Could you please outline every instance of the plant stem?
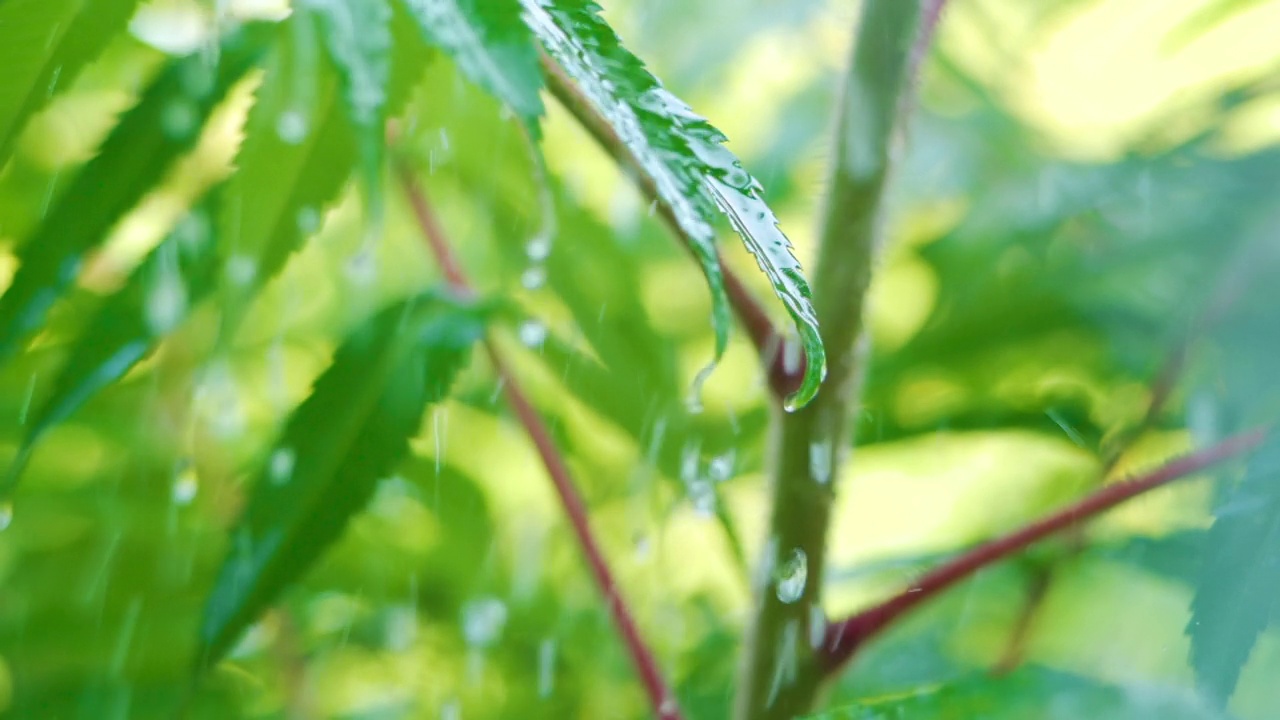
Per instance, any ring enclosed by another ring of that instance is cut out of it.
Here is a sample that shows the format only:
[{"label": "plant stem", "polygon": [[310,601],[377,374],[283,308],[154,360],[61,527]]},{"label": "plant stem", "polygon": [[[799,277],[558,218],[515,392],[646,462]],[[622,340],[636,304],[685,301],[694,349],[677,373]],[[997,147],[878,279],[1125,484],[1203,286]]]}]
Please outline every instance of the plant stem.
[{"label": "plant stem", "polygon": [[1225,460],[1247,453],[1257,448],[1266,437],[1265,429],[1255,429],[1229,438],[1209,448],[1169,463],[1150,473],[1102,488],[1078,502],[1007,535],[979,546],[927,573],[905,590],[877,605],[831,625],[827,631],[824,662],[825,671],[834,674],[864,643],[911,610],[986,567],[1021,551],[1041,539],[1074,526],[1128,500]]},{"label": "plant stem", "polygon": [[[692,248],[671,207],[659,194],[653,179],[644,172],[632,153],[614,130],[557,64],[544,53],[541,60],[548,87],[562,105],[636,184],[647,201],[653,205],[669,230],[681,240],[687,250]],[[786,348],[786,343],[794,342],[778,331],[764,306],[737,274],[718,256],[730,305],[749,336],[767,372],[771,390],[775,398],[780,402],[799,388],[805,373],[805,360],[803,352],[796,353],[799,362],[787,362],[787,354],[800,348]]]},{"label": "plant stem", "polygon": [[[587,509],[566,462],[537,411],[527,398],[494,341],[488,337],[485,341],[486,350],[498,376],[503,380],[504,396],[535,447],[552,482],[597,586],[604,597],[609,610],[645,688],[656,716],[661,720],[683,720],[675,695],[666,684],[654,655],[644,640],[614,578],[600,545],[591,527]],[[473,291],[421,186],[412,170],[403,164],[397,164],[396,170],[428,246],[450,285],[460,293],[470,296]]]},{"label": "plant stem", "polygon": [[[819,233],[818,260],[813,276],[813,295],[829,364],[825,387],[807,407],[779,418],[774,425],[771,514],[756,607],[749,633],[734,711],[736,720],[783,720],[811,711],[824,678],[819,651],[823,639],[821,599],[828,527],[834,495],[832,472],[839,468],[862,375],[864,304],[883,233],[886,188],[900,152],[915,69],[925,52],[942,3],[938,0],[865,0],[837,111],[829,193]],[[771,572],[796,556],[804,558],[808,569],[799,598],[780,597]]]}]

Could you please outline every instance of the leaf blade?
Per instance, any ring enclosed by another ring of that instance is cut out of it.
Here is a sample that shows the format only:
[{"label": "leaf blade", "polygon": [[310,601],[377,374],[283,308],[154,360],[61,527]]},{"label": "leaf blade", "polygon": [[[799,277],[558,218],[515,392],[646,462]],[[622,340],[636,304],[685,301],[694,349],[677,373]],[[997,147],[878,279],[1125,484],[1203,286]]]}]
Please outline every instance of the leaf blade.
[{"label": "leaf blade", "polygon": [[233,546],[207,599],[197,658],[198,667],[207,668],[220,659],[261,610],[290,583],[297,579],[372,495],[376,482],[407,454],[409,437],[417,430],[425,406],[444,397],[454,377],[466,363],[470,348],[484,331],[479,310],[429,296],[394,304],[355,330],[339,348],[329,369],[316,381],[312,394],[291,416],[270,459],[260,471],[247,506],[233,532]]},{"label": "leaf blade", "polygon": [[463,74],[515,112],[535,139],[539,136],[538,122],[544,111],[539,92],[543,83],[532,35],[522,20],[519,0],[403,0],[428,42],[452,57]]},{"label": "leaf blade", "polygon": [[616,34],[599,14],[601,8],[590,0],[523,0],[530,28],[627,147],[644,173],[651,179],[657,195],[670,208],[708,282],[712,297],[717,359],[726,347],[729,313],[711,220],[717,210],[726,215],[785,305],[801,337],[808,361],[800,390],[787,402],[789,407],[803,406],[815,395],[825,373],[825,358],[809,288],[791,251],[792,246],[777,225],[776,217],[763,201],[760,185],[724,146],[725,136],[662,86],[637,57],[624,48]]}]

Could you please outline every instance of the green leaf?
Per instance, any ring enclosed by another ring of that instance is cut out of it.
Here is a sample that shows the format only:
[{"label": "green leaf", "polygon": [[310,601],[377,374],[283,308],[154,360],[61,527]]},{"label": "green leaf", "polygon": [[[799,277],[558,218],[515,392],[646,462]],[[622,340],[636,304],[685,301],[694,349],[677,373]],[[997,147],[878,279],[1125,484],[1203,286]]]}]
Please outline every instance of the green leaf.
[{"label": "green leaf", "polygon": [[164,178],[165,172],[176,159],[195,145],[205,121],[230,90],[254,64],[262,47],[256,26],[228,39],[216,67],[199,55],[173,61],[145,91],[139,103],[125,114],[93,160],[86,165],[45,215],[44,220],[18,251],[19,268],[9,288],[0,299],[0,360],[10,357],[28,335],[40,327],[50,306],[76,278],[83,257],[101,243],[115,224]]},{"label": "green leaf", "polygon": [[23,441],[0,490],[0,498],[11,493],[35,445],[48,430],[68,417],[93,395],[123,376],[186,318],[192,308],[209,295],[214,286],[214,240],[210,232],[210,213],[206,206],[193,211],[179,223],[173,232],[146,257],[121,289],[106,299],[82,332],[72,343],[50,391],[29,419]]},{"label": "green leaf", "polygon": [[808,359],[803,385],[788,403],[794,407],[807,403],[815,395],[825,372],[825,358],[808,285],[787,239],[778,228],[776,217],[763,201],[760,184],[744,170],[736,157],[724,147],[725,136],[663,87],[638,58],[622,47],[616,34],[599,15],[600,7],[589,0],[523,0],[529,25],[546,48],[615,131],[647,175],[687,237],[711,288],[718,359],[727,344],[729,313],[711,220],[715,207],[725,213],[794,319]]},{"label": "green leaf", "polygon": [[304,0],[300,7],[314,17],[329,57],[337,71],[348,118],[357,131],[368,212],[374,234],[380,230],[382,221],[382,163],[385,145],[384,130],[392,71],[391,59],[393,46],[392,25],[393,10],[389,0]]},{"label": "green leaf", "polygon": [[312,394],[289,418],[271,454],[258,473],[246,508],[231,535],[231,549],[207,601],[200,639],[199,665],[204,668],[217,662],[252,621],[288,585],[302,575],[323,550],[339,536],[347,521],[366,504],[379,479],[392,470],[408,453],[408,439],[418,430],[425,405],[444,398],[454,377],[466,363],[471,345],[483,334],[483,320],[478,308],[459,305],[442,297],[429,295],[393,305],[359,327],[339,348],[329,369],[316,381]]},{"label": "green leaf", "polygon": [[1149,717],[1167,720],[1210,720],[1221,718],[1219,714],[1202,706],[1192,694],[1175,689],[1148,685],[1133,690],[1120,686],[1110,685],[1088,678],[1030,666],[1002,678],[982,674],[961,678],[939,687],[925,688],[905,696],[876,700],[811,716],[808,720],[972,720],[1021,720],[1028,717],[1043,720],[1078,720],[1082,718],[1106,718],[1110,720],[1141,720]]},{"label": "green leaf", "polygon": [[534,137],[539,137],[538,121],[544,110],[540,96],[543,81],[532,36],[522,20],[519,0],[404,0],[405,4],[418,22],[428,42],[452,57],[465,75],[511,109],[522,121]]},{"label": "green leaf", "polygon": [[316,62],[318,50],[310,23],[290,23],[268,64],[266,75],[245,124],[245,139],[236,158],[238,170],[226,183],[218,227],[223,246],[223,341],[228,340],[254,294],[284,268],[291,254],[319,229],[324,212],[336,201],[358,159],[357,139],[342,110],[336,82],[330,69]]},{"label": "green leaf", "polygon": [[1251,459],[1243,479],[1229,494],[1225,508],[1220,510],[1208,533],[1202,566],[1187,633],[1191,641],[1191,662],[1200,687],[1223,708],[1233,694],[1241,672],[1261,634],[1271,623],[1280,607],[1280,455],[1274,444]]},{"label": "green leaf", "polygon": [[9,0],[0,3],[0,67],[4,68],[4,82],[0,84],[0,167],[6,163],[27,120],[52,97],[69,85],[83,67],[98,56],[112,39],[122,32],[138,4],[137,0]]}]

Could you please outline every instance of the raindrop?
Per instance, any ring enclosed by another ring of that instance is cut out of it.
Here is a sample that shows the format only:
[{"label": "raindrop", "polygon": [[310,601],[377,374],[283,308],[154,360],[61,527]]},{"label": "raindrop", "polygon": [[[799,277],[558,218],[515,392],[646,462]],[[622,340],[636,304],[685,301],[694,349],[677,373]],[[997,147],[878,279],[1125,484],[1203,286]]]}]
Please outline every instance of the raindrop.
[{"label": "raindrop", "polygon": [[290,145],[298,145],[305,140],[309,131],[309,123],[305,114],[297,110],[289,110],[281,113],[277,120],[276,131],[281,140]]},{"label": "raindrop", "polygon": [[716,495],[712,483],[700,479],[689,486],[688,490],[693,507],[696,513],[703,517],[712,517],[716,511]]},{"label": "raindrop", "polygon": [[809,639],[810,648],[816,649],[820,647],[825,640],[827,627],[827,620],[825,612],[820,604],[816,603],[810,606]]},{"label": "raindrop", "polygon": [[11,526],[14,516],[14,509],[11,501],[5,501],[0,504],[0,531],[5,530]]},{"label": "raindrop", "polygon": [[729,479],[732,475],[735,458],[735,454],[732,449],[723,455],[712,458],[708,465],[708,475],[713,482],[723,482]]},{"label": "raindrop", "polygon": [[547,276],[545,268],[538,266],[533,266],[525,270],[521,276],[521,283],[524,288],[531,291],[539,289],[545,284]]},{"label": "raindrop", "polygon": [[321,222],[321,216],[319,211],[315,207],[309,206],[304,206],[297,211],[296,221],[299,232],[305,235],[309,235],[315,232],[319,229]]},{"label": "raindrop", "polygon": [[235,285],[243,287],[252,283],[258,273],[258,265],[254,258],[244,255],[234,255],[227,259],[224,271],[229,281]]},{"label": "raindrop", "polygon": [[291,479],[296,462],[296,452],[290,448],[277,448],[270,457],[268,470],[271,483],[278,485],[285,484]]},{"label": "raindrop", "polygon": [[812,478],[820,484],[826,485],[830,482],[832,475],[832,453],[833,447],[830,440],[811,443],[809,450],[810,472]]},{"label": "raindrop", "polygon": [[538,694],[542,699],[550,696],[554,688],[555,672],[556,642],[553,638],[546,638],[540,644],[538,650]]},{"label": "raindrop", "polygon": [[194,467],[189,461],[182,463],[182,468],[177,474],[171,490],[171,497],[174,504],[180,506],[188,506],[194,501],[198,492],[198,477]]},{"label": "raindrop", "polygon": [[526,255],[531,261],[540,262],[546,259],[550,254],[552,243],[551,236],[540,234],[529,240],[526,245]]},{"label": "raindrop", "polygon": [[149,327],[154,335],[163,335],[177,326],[184,316],[187,308],[187,290],[177,273],[165,271],[152,287],[145,307],[146,319]]},{"label": "raindrop", "polygon": [[180,141],[189,139],[195,132],[199,124],[199,112],[197,107],[188,100],[173,100],[163,108],[160,120],[162,132],[170,139]]},{"label": "raindrop", "polygon": [[782,351],[782,365],[783,369],[787,375],[795,375],[800,371],[803,354],[801,345],[797,342],[791,339],[783,340]]},{"label": "raindrop", "polygon": [[792,550],[777,568],[775,574],[777,598],[784,603],[793,603],[801,598],[807,581],[807,557],[803,550],[797,548]]},{"label": "raindrop", "polygon": [[507,619],[507,609],[505,604],[497,598],[489,596],[467,602],[462,609],[462,628],[464,638],[468,646],[475,648],[486,648],[491,646],[500,638]]},{"label": "raindrop", "polygon": [[540,348],[546,340],[547,334],[547,327],[537,320],[530,320],[522,323],[518,329],[518,335],[521,343],[530,348]]}]

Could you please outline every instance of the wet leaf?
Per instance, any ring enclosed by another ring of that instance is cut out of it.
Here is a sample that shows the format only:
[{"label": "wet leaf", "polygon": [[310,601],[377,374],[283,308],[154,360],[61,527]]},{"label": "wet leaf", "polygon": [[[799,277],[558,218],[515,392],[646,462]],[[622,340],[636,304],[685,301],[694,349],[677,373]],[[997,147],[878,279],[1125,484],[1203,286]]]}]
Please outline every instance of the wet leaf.
[{"label": "wet leaf", "polygon": [[114,224],[161,181],[172,162],[194,146],[209,115],[254,64],[262,47],[259,27],[251,27],[227,40],[216,66],[201,55],[174,60],[144,92],[138,104],[124,115],[100,150],[50,208],[43,221],[18,251],[20,268],[0,301],[0,359],[12,356],[26,337],[40,327],[49,308],[75,279],[85,255],[101,243]]},{"label": "wet leaf", "polygon": [[544,110],[540,96],[542,77],[532,36],[522,20],[519,0],[405,0],[405,4],[418,22],[429,43],[451,56],[464,74],[510,108],[517,115],[536,138],[538,134],[538,122]]},{"label": "wet leaf", "polygon": [[355,330],[336,352],[332,364],[316,382],[309,398],[292,414],[256,478],[246,507],[231,534],[229,554],[208,597],[200,638],[199,666],[207,667],[217,662],[258,614],[306,570],[370,498],[378,480],[393,470],[408,452],[408,439],[418,430],[425,406],[445,397],[456,373],[466,364],[470,348],[483,332],[482,314],[477,307],[464,306],[438,295],[428,295],[392,305]]},{"label": "wet leaf", "polygon": [[137,0],[9,0],[0,4],[0,26],[4,33],[0,48],[0,67],[4,67],[4,82],[0,84],[0,167],[6,163],[21,132],[30,116],[61,91],[69,86],[82,68],[101,53],[108,43],[122,31],[137,5]]},{"label": "wet leaf", "polygon": [[324,47],[337,73],[347,116],[357,133],[363,179],[369,216],[375,232],[380,228],[382,213],[382,161],[384,153],[384,130],[388,101],[388,90],[391,80],[393,39],[391,26],[393,14],[390,0],[304,0],[299,7],[314,18]]},{"label": "wet leaf", "polygon": [[722,145],[727,138],[670,92],[623,46],[615,33],[599,15],[600,7],[589,0],[524,0],[527,21],[553,58],[578,85],[592,105],[606,119],[654,185],[660,198],[670,207],[708,281],[712,297],[718,359],[727,344],[729,309],[711,223],[715,208],[726,214],[796,323],[808,360],[803,384],[789,403],[794,406],[804,405],[814,396],[825,372],[825,358],[808,285],[786,237],[778,230],[776,217],[763,200],[760,184],[743,169],[737,158]]},{"label": "wet leaf", "polygon": [[898,697],[869,700],[862,704],[810,716],[809,720],[969,720],[977,717],[986,720],[1020,720],[1027,717],[1045,720],[1077,720],[1081,718],[1107,718],[1111,720],[1139,720],[1156,717],[1172,720],[1215,720],[1223,717],[1200,704],[1194,695],[1172,687],[1148,686],[1129,688],[1043,668],[1028,667],[1003,677],[992,677],[986,674],[974,675]]}]

